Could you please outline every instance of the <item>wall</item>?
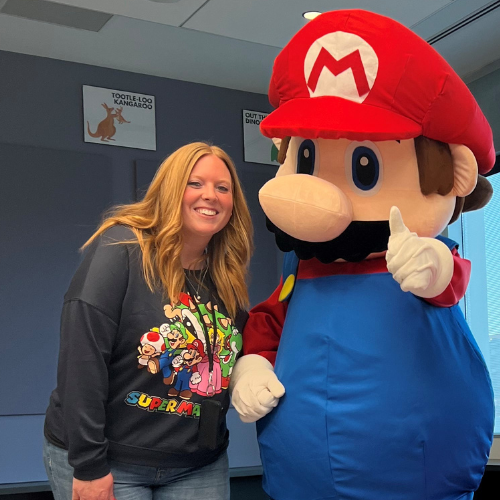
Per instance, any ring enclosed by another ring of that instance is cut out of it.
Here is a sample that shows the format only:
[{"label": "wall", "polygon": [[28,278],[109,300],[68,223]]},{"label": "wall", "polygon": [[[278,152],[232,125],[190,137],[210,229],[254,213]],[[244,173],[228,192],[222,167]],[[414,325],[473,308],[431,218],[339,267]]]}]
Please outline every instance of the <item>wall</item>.
[{"label": "wall", "polygon": [[[256,251],[252,264],[251,301],[255,303],[268,297],[277,283],[279,260],[272,236],[265,228],[265,220],[257,199],[257,191],[277,170],[271,166],[244,163],[241,109],[269,111],[267,96],[11,53],[0,51],[0,173],[0,223],[2,243],[0,247],[0,336],[2,359],[0,366],[0,465],[0,483],[43,481],[45,477],[41,457],[43,415],[55,380],[58,343],[59,318],[63,295],[70,279],[81,258],[78,249],[95,228],[103,210],[117,203],[134,200],[137,180],[150,174],[140,170],[142,165],[156,165],[173,150],[186,143],[198,140],[208,140],[224,148],[236,163],[254,218]],[[83,84],[154,95],[156,99],[157,152],[84,143],[82,123],[82,88]],[[233,437],[230,454],[232,468],[260,465],[253,426],[243,426],[231,410],[229,420]]]},{"label": "wall", "polygon": [[469,83],[468,86],[476,99],[489,122],[493,131],[494,142],[496,147],[496,152],[500,151],[500,69],[499,69]]}]

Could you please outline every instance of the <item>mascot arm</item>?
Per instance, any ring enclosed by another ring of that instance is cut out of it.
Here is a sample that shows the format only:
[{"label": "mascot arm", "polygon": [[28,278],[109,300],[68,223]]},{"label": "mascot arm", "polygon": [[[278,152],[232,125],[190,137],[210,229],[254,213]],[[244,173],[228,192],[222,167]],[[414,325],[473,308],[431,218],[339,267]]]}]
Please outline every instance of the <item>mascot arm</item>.
[{"label": "mascot arm", "polygon": [[254,354],[250,354],[244,356],[238,360],[233,370],[230,383],[230,389],[233,405],[239,414],[241,420],[246,423],[255,422],[270,412],[273,408],[277,406],[280,397],[285,393],[285,389],[276,376],[272,365],[265,357]]},{"label": "mascot arm", "polygon": [[233,405],[239,414],[242,421],[248,423],[257,421],[271,411],[278,404],[280,396],[284,395],[285,389],[276,376],[273,368],[286,314],[287,304],[279,301],[282,283],[278,287],[268,300],[256,306],[250,311],[248,320],[243,331],[244,356],[239,359],[235,365],[231,376],[230,387]]},{"label": "mascot arm", "polygon": [[249,318],[245,326],[243,333],[243,348],[244,354],[257,354],[264,357],[274,366],[276,355],[280,340],[287,309],[287,302],[280,302],[279,298],[282,287],[282,281],[279,286],[267,300],[254,307],[249,313]]},{"label": "mascot arm", "polygon": [[450,307],[457,304],[464,296],[469,282],[471,270],[471,265],[470,261],[461,257],[460,256],[456,248],[451,251],[452,254],[454,267],[452,280],[444,291],[439,295],[433,298],[423,299],[431,304],[438,307]]}]

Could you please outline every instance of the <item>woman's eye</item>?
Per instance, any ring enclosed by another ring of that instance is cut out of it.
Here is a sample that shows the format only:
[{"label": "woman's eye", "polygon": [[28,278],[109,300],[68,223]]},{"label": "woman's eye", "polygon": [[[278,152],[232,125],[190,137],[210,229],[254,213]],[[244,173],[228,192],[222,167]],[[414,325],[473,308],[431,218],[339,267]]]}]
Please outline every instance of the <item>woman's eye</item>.
[{"label": "woman's eye", "polygon": [[374,151],[368,147],[364,146],[360,146],[355,148],[352,154],[352,178],[356,187],[364,191],[368,191],[374,188],[378,182],[380,174],[380,167],[378,158]]},{"label": "woman's eye", "polygon": [[225,186],[218,186],[217,190],[218,189],[221,192],[225,193],[229,192],[229,188],[228,188]]},{"label": "woman's eye", "polygon": [[194,187],[199,187],[202,185],[197,181],[191,181],[187,183],[189,184],[187,185]]},{"label": "woman's eye", "polygon": [[301,143],[298,150],[297,161],[297,173],[302,174],[312,175],[314,173],[315,159],[315,146],[313,140],[306,140]]}]

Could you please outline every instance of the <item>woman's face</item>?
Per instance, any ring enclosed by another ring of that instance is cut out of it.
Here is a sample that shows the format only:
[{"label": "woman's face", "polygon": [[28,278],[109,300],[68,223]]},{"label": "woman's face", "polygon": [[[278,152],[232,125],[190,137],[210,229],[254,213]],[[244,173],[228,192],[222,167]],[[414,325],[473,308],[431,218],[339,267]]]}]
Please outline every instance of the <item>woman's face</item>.
[{"label": "woman's face", "polygon": [[185,236],[210,237],[225,227],[231,216],[233,208],[232,181],[230,173],[225,163],[215,155],[205,155],[197,161],[191,173],[184,193],[182,205],[183,229]]}]

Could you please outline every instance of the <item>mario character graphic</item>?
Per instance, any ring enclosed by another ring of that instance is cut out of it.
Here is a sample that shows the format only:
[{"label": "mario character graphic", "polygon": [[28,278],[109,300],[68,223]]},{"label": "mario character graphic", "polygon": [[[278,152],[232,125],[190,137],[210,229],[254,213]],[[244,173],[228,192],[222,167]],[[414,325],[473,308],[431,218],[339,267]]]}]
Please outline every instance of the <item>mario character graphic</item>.
[{"label": "mario character graphic", "polygon": [[145,367],[150,363],[157,361],[157,357],[162,355],[166,348],[164,339],[159,333],[158,328],[153,328],[142,336],[140,340],[140,346],[138,346],[139,355],[138,358],[138,368],[141,369]]},{"label": "mario character graphic", "polygon": [[281,283],[270,298],[252,310],[243,334],[245,354],[234,367],[231,383],[234,405],[245,422],[256,421],[264,473],[264,489],[273,500],[400,500],[471,500],[483,474],[493,438],[494,406],[488,370],[458,304],[465,292],[471,271],[470,262],[460,257],[457,243],[439,234],[462,212],[484,207],[493,193],[489,182],[481,176],[493,167],[495,156],[490,126],[465,84],[433,48],[407,28],[389,18],[359,10],[340,10],[322,14],[302,28],[276,58],[269,90],[270,101],[276,109],[261,122],[261,132],[279,143],[280,170],[260,191],[260,201],[279,248],[286,252]]},{"label": "mario character graphic", "polygon": [[187,400],[191,398],[193,393],[190,389],[190,382],[194,384],[199,383],[200,379],[200,375],[195,366],[202,361],[204,352],[203,343],[199,340],[195,340],[192,344],[188,344],[185,349],[180,352],[172,361],[172,367],[176,373],[175,384],[168,392],[168,396],[174,397],[177,396],[183,399]]},{"label": "mario character graphic", "polygon": [[[168,391],[168,396],[190,399],[193,393],[206,397],[210,397],[220,393],[229,386],[229,377],[236,358],[241,348],[241,335],[233,325],[230,319],[220,312],[217,305],[212,306],[211,302],[195,304],[190,295],[182,293],[178,303],[164,305],[164,311],[168,322],[153,330],[160,331],[164,344],[161,352],[148,358],[145,362],[150,373],[155,374],[162,373],[164,384],[171,387]],[[225,353],[225,361],[223,365],[220,357],[225,345],[231,345],[231,352]],[[212,320],[217,324],[215,336]],[[207,348],[207,334],[210,344]]]}]

